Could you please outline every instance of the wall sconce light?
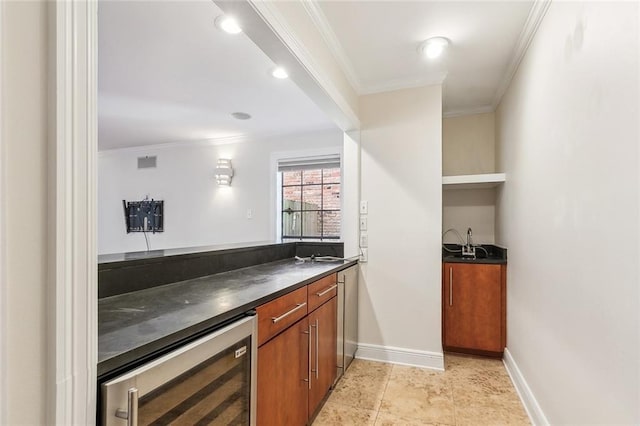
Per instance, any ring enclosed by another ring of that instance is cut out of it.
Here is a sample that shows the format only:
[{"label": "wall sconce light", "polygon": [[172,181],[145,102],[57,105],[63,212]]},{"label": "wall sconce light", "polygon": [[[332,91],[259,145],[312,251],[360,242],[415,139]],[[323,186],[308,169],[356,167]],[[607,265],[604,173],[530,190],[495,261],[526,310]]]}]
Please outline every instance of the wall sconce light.
[{"label": "wall sconce light", "polygon": [[230,159],[218,159],[217,164],[215,170],[215,177],[218,185],[225,186],[230,186],[233,174],[233,171]]}]

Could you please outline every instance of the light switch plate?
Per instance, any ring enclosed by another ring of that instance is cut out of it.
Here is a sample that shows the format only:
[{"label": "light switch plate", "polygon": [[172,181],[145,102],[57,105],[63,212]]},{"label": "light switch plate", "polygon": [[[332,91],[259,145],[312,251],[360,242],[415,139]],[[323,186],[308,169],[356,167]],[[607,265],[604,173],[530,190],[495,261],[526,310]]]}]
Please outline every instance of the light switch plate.
[{"label": "light switch plate", "polygon": [[368,234],[366,233],[361,233],[360,236],[360,246],[361,248],[365,248],[368,247]]},{"label": "light switch plate", "polygon": [[368,214],[368,201],[362,200],[364,201],[360,201],[360,214]]},{"label": "light switch plate", "polygon": [[363,263],[364,263],[368,262],[368,248],[362,248],[360,249],[361,253],[359,261]]},{"label": "light switch plate", "polygon": [[360,216],[360,225],[359,227],[360,231],[365,231],[367,230],[368,222],[367,217],[365,216]]}]

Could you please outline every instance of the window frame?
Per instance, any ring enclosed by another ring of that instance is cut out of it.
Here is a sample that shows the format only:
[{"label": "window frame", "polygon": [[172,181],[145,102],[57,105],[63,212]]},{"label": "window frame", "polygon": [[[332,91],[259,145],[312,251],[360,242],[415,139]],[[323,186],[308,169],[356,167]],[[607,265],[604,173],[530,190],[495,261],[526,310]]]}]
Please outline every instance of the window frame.
[{"label": "window frame", "polygon": [[[342,237],[343,203],[342,192],[343,188],[342,183],[343,177],[342,164],[338,167],[320,167],[316,168],[302,167],[299,170],[301,174],[300,179],[300,183],[292,184],[285,184],[284,175],[285,171],[278,171],[277,186],[278,195],[279,233],[278,237],[283,241],[294,240],[305,241],[339,241]],[[321,224],[320,235],[304,235],[304,213],[315,212],[322,216]],[[305,187],[320,187],[320,208],[314,209],[304,209],[302,204],[303,202],[303,192]],[[336,185],[339,187],[340,199],[340,204],[339,208],[323,208],[324,204],[324,193],[326,185]],[[294,213],[300,213],[300,235],[285,235],[284,212]],[[340,216],[340,228],[338,234],[327,236],[325,232],[324,213],[331,213],[334,212],[339,212]],[[301,204],[300,209],[284,209],[285,199],[284,193],[285,188],[300,188],[300,200]],[[304,172],[308,172],[312,170],[320,172],[320,183],[304,183]],[[336,168],[339,172],[339,177],[337,181],[332,179],[330,182],[325,182],[325,170],[330,170]],[[288,170],[291,171],[299,171],[297,170]]]}]

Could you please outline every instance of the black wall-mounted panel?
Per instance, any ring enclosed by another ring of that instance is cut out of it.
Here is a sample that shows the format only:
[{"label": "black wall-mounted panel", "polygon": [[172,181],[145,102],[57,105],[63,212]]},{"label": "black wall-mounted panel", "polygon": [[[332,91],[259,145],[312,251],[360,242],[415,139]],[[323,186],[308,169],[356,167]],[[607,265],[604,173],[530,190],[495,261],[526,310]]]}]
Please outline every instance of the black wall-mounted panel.
[{"label": "black wall-mounted panel", "polygon": [[163,223],[163,212],[164,202],[160,200],[127,201],[123,200],[126,229],[126,233],[135,232],[164,232]]}]

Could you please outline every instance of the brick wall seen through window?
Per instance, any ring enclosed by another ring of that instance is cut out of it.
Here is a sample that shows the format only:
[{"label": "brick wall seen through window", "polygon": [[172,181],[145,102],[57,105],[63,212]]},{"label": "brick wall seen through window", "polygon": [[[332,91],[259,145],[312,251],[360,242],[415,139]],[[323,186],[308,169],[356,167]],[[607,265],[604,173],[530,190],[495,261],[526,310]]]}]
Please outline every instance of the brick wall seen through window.
[{"label": "brick wall seen through window", "polygon": [[341,220],[340,179],[340,168],[317,169],[288,171],[282,172],[282,239],[338,239],[340,235]]}]

